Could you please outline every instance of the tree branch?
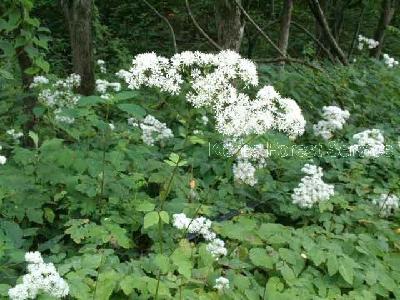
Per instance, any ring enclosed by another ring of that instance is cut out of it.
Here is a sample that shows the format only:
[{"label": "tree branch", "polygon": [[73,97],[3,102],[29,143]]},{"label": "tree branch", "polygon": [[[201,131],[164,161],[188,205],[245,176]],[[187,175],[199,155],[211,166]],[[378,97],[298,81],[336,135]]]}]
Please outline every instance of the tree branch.
[{"label": "tree branch", "polygon": [[193,14],[192,14],[188,0],[185,0],[186,8],[189,15],[192,21],[195,26],[199,31],[213,46],[219,50],[223,50],[223,48],[210,37],[201,27],[196,20]]},{"label": "tree branch", "polygon": [[335,63],[335,59],[334,58],[330,52],[323,44],[320,40],[319,40],[309,31],[303,26],[300,24],[294,21],[292,21],[292,24],[296,27],[305,32],[313,41],[317,43],[320,47],[328,56],[331,61],[331,62]]},{"label": "tree branch", "polygon": [[282,57],[286,57],[287,55],[284,54],[281,50],[258,25],[250,16],[240,3],[239,4],[238,0],[234,0],[236,4],[240,9],[242,12],[250,22],[260,33],[269,43]]},{"label": "tree branch", "polygon": [[173,28],[171,24],[167,18],[158,12],[156,8],[150,4],[147,0],[143,0],[144,3],[153,10],[155,14],[156,14],[162,19],[165,21],[170,30],[173,44],[175,54],[176,53],[178,53],[178,49],[177,46],[175,33]]},{"label": "tree branch", "polygon": [[319,24],[323,30],[324,34],[327,38],[328,42],[329,42],[331,47],[335,52],[335,53],[343,65],[348,65],[348,62],[346,57],[336,40],[333,35],[330,29],[330,28],[323,11],[320,5],[318,0],[309,0],[308,2],[311,10]]}]

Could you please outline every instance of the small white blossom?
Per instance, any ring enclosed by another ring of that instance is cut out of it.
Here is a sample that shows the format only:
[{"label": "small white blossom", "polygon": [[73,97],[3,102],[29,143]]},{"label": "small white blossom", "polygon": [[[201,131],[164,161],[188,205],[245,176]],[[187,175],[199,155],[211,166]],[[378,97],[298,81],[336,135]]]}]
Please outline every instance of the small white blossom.
[{"label": "small white blossom", "polygon": [[383,54],[384,63],[386,64],[388,68],[392,68],[400,64],[399,63],[399,62],[392,57],[391,57],[387,54]]},{"label": "small white blossom", "polygon": [[306,174],[301,180],[301,181],[297,188],[295,188],[292,195],[292,199],[293,203],[298,205],[303,208],[311,208],[315,204],[319,202],[326,201],[334,194],[334,186],[326,183],[322,180],[323,174],[322,168],[318,167],[314,165],[307,164],[302,168],[302,172]]},{"label": "small white blossom", "polygon": [[105,61],[101,59],[98,59],[97,62],[97,66],[98,64],[101,73],[106,73],[106,70]]},{"label": "small white blossom", "polygon": [[25,259],[28,264],[27,269],[29,273],[22,277],[22,283],[18,284],[13,288],[9,289],[8,294],[12,300],[17,300],[34,299],[40,294],[44,293],[56,298],[61,298],[67,296],[69,293],[69,287],[67,283],[58,273],[55,267],[52,263],[44,263],[40,253],[38,252],[29,252],[25,254]]},{"label": "small white blossom", "polygon": [[121,89],[121,84],[117,82],[109,82],[106,80],[101,79],[97,79],[96,82],[96,91],[97,91],[102,94],[106,94],[107,90],[111,89],[116,92],[120,91]]},{"label": "small white blossom", "polygon": [[142,122],[140,122],[139,126],[142,130],[142,139],[145,144],[149,145],[153,145],[157,142],[166,140],[174,137],[172,132],[165,123],[162,123],[153,116],[151,115],[147,115]]},{"label": "small white blossom", "polygon": [[221,291],[225,289],[229,289],[229,280],[226,278],[221,276],[215,280],[215,283],[214,288]]},{"label": "small white blossom", "polygon": [[239,160],[236,164],[233,165],[233,168],[234,180],[240,183],[244,183],[253,186],[258,182],[256,177],[255,176],[256,168],[248,161],[243,160]]},{"label": "small white blossom", "polygon": [[379,46],[379,42],[373,39],[370,39],[365,37],[361,35],[359,35],[358,38],[358,48],[359,50],[363,50],[364,46],[367,46],[369,50],[370,49],[373,49]]},{"label": "small white blossom", "polygon": [[392,214],[397,210],[399,209],[400,203],[399,199],[396,195],[390,194],[381,194],[380,197],[373,200],[373,203],[379,207],[380,213],[381,216],[386,217]]},{"label": "small white blossom", "polygon": [[114,131],[115,129],[115,125],[113,123],[109,123],[109,127],[111,131]]},{"label": "small white blossom", "polygon": [[221,256],[227,255],[227,250],[224,246],[224,242],[216,237],[216,234],[211,230],[212,221],[204,217],[199,217],[192,219],[187,217],[183,212],[179,214],[173,214],[173,226],[181,230],[187,230],[189,233],[202,235],[205,240],[209,242],[205,248],[211,253],[213,257],[217,259]]},{"label": "small white blossom", "polygon": [[5,156],[0,155],[0,165],[4,165],[6,163],[7,159]]},{"label": "small white blossom", "polygon": [[349,150],[351,154],[359,153],[363,156],[368,157],[377,157],[385,153],[384,137],[379,129],[370,129],[353,135],[353,138],[357,143],[350,146]]},{"label": "small white blossom", "polygon": [[323,139],[328,140],[333,136],[333,132],[342,129],[347,120],[350,116],[350,114],[347,110],[343,110],[336,106],[325,106],[321,109],[323,110],[322,117],[324,119],[315,124],[313,128],[316,135],[320,135]]},{"label": "small white blossom", "polygon": [[211,254],[214,258],[218,260],[220,256],[226,256],[227,254],[227,250],[225,247],[225,243],[221,239],[215,238],[215,239],[208,243],[206,247],[206,248]]},{"label": "small white blossom", "polygon": [[21,138],[23,135],[23,133],[21,132],[16,132],[15,129],[9,129],[11,130],[7,130],[6,133],[11,136],[14,140],[18,141],[20,137]]},{"label": "small white blossom", "polygon": [[207,125],[209,121],[208,117],[204,115],[201,117],[201,121],[203,125]]},{"label": "small white blossom", "polygon": [[41,85],[48,84],[49,82],[49,81],[46,77],[39,75],[40,76],[35,76],[33,79],[32,84],[31,82],[30,88],[34,88],[39,86]]}]

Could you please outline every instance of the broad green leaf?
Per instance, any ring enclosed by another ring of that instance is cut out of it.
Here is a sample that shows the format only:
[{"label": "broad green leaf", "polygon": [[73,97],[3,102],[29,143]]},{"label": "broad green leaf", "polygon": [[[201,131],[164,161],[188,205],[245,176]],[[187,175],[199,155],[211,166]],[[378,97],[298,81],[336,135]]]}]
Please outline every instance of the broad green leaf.
[{"label": "broad green leaf", "polygon": [[153,211],[148,213],[144,216],[144,228],[146,229],[157,224],[158,224],[159,220],[159,213],[157,211]]},{"label": "broad green leaf", "polygon": [[271,269],[273,266],[273,262],[272,258],[268,255],[265,249],[261,248],[252,248],[249,253],[249,256],[252,263],[256,266],[262,267],[264,268]]},{"label": "broad green leaf", "polygon": [[169,224],[169,214],[165,211],[160,211],[159,216],[160,214],[160,217],[163,222],[164,223]]}]

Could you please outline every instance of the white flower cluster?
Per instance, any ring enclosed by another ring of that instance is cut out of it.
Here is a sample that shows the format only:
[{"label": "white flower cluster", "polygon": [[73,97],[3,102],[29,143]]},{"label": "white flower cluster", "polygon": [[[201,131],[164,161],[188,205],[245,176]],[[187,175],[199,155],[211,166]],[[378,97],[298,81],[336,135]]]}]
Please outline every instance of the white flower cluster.
[{"label": "white flower cluster", "polygon": [[346,110],[342,110],[342,109],[336,106],[324,106],[322,115],[323,119],[313,126],[314,131],[317,136],[320,135],[323,139],[328,140],[333,137],[333,132],[337,130],[341,130],[349,117],[350,117],[350,113]]},{"label": "white flower cluster", "polygon": [[[0,165],[4,165],[6,163],[7,159],[5,156],[0,155]],[[2,150],[2,146],[0,144],[0,150]]]},{"label": "white flower cluster", "polygon": [[386,67],[392,68],[400,64],[399,63],[399,62],[392,57],[391,57],[387,54],[383,54],[384,63],[388,66]]},{"label": "white flower cluster", "polygon": [[357,141],[357,143],[350,146],[349,149],[350,153],[354,155],[357,152],[366,157],[377,157],[385,153],[384,139],[383,135],[379,129],[370,129],[353,135],[353,139]]},{"label": "white flower cluster", "polygon": [[67,296],[69,292],[69,287],[67,283],[58,273],[55,267],[52,263],[44,263],[44,262],[39,252],[27,252],[25,255],[25,260],[28,264],[27,268],[29,273],[23,276],[21,284],[17,284],[14,288],[9,289],[8,294],[11,300],[35,299],[40,294],[44,293],[56,298],[61,298]]},{"label": "white flower cluster", "polygon": [[270,156],[268,149],[265,149],[263,144],[257,144],[252,146],[245,144],[243,146],[243,140],[239,139],[240,140],[226,140],[223,147],[227,150],[229,155],[237,155],[237,162],[233,166],[234,180],[240,183],[244,183],[253,186],[258,182],[255,176],[256,170],[265,167],[266,163],[266,159]]},{"label": "white flower cluster", "polygon": [[400,203],[399,199],[396,195],[388,194],[381,194],[379,198],[373,200],[373,203],[379,207],[381,216],[386,217],[390,215],[400,207]]},{"label": "white flower cluster", "polygon": [[256,169],[249,161],[244,160],[240,160],[235,164],[234,163],[233,168],[234,180],[240,183],[243,183],[252,186],[254,186],[258,181],[255,175]]},{"label": "white flower cluster", "polygon": [[190,233],[202,235],[205,240],[209,242],[206,247],[208,251],[212,254],[212,256],[218,260],[219,257],[227,255],[227,249],[225,248],[225,244],[222,240],[217,238],[215,233],[211,229],[212,221],[204,217],[200,217],[192,219],[187,217],[183,212],[179,214],[173,214],[173,226],[181,230],[186,230]]},{"label": "white flower cluster", "polygon": [[148,53],[137,55],[133,61],[133,65],[128,71],[122,70],[116,74],[123,78],[131,89],[136,89],[142,86],[159,88],[161,91],[173,94],[179,94],[185,81],[189,82],[191,88],[187,94],[187,100],[195,107],[208,107],[212,109],[216,118],[216,126],[218,131],[225,135],[238,137],[254,133],[261,134],[271,129],[281,130],[293,138],[304,133],[305,121],[300,109],[294,100],[281,97],[272,86],[267,86],[261,89],[254,100],[247,95],[238,91],[236,86],[258,86],[258,79],[256,65],[249,60],[241,58],[239,54],[233,51],[226,50],[216,54],[209,54],[187,51],[175,55],[170,59],[158,56],[154,53]]},{"label": "white flower cluster", "polygon": [[128,118],[128,124],[134,127],[138,127],[142,129],[142,139],[145,144],[149,145],[153,145],[157,142],[162,142],[166,140],[174,137],[171,129],[169,129],[165,123],[162,123],[153,116],[152,115],[148,115],[140,122],[133,118]]},{"label": "white flower cluster", "polygon": [[15,141],[18,141],[23,135],[23,133],[22,132],[18,132],[14,129],[10,129],[5,132],[12,137]]},{"label": "white flower cluster", "polygon": [[323,174],[322,168],[314,165],[306,164],[302,169],[303,173],[308,174],[302,178],[300,183],[297,188],[295,188],[292,195],[292,199],[293,203],[298,205],[303,208],[311,208],[315,204],[322,201],[327,201],[334,193],[334,186],[326,183],[322,180]]},{"label": "white flower cluster", "polygon": [[224,290],[225,289],[229,289],[229,279],[226,278],[221,276],[215,280],[215,283],[214,288],[220,291]]},{"label": "white flower cluster", "polygon": [[101,79],[97,79],[96,82],[96,91],[100,93],[102,98],[105,99],[109,99],[110,97],[110,96],[107,92],[107,90],[111,89],[112,90],[115,92],[119,92],[121,89],[121,84],[117,82],[109,82],[106,80]]},{"label": "white flower cluster", "polygon": [[35,76],[33,79],[32,84],[31,82],[30,88],[34,88],[41,85],[48,84],[49,82],[49,81],[46,77],[42,76],[38,75],[40,76]]},{"label": "white flower cluster", "polygon": [[105,61],[101,59],[98,59],[97,62],[98,67],[99,65],[100,72],[104,74],[105,73],[107,72],[105,64]]},{"label": "white flower cluster", "polygon": [[364,46],[367,46],[369,50],[370,49],[373,49],[379,46],[379,42],[373,39],[370,39],[365,37],[361,35],[359,35],[358,38],[358,48],[359,50],[363,50]]},{"label": "white flower cluster", "polygon": [[[80,76],[77,74],[72,74],[65,79],[59,80],[50,86],[44,89],[39,93],[38,98],[40,102],[54,110],[55,119],[59,122],[70,124],[75,121],[73,117],[67,116],[62,112],[66,108],[71,108],[75,106],[79,100],[80,96],[74,93],[73,89],[79,87],[81,80]],[[38,76],[34,78],[32,87],[40,87],[44,85],[48,85],[49,83],[48,79],[42,76]]]}]

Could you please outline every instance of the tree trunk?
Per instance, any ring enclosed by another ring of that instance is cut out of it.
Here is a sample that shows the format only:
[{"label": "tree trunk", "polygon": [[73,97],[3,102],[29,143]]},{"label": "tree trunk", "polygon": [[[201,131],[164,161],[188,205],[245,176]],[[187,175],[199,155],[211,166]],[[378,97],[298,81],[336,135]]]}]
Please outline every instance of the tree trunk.
[{"label": "tree trunk", "polygon": [[73,72],[81,76],[81,84],[78,90],[78,92],[84,95],[88,95],[93,94],[95,87],[95,83],[94,64],[92,44],[92,29],[91,25],[92,21],[92,0],[61,0],[61,3],[68,26],[72,51],[72,58]]},{"label": "tree trunk", "polygon": [[283,8],[281,16],[280,31],[280,35],[278,43],[278,46],[286,58],[289,38],[289,33],[290,29],[292,12],[293,8],[293,0],[284,0]]},{"label": "tree trunk", "polygon": [[374,35],[374,39],[379,42],[379,45],[375,48],[370,50],[370,56],[373,57],[378,58],[381,54],[383,46],[385,31],[387,27],[390,23],[393,17],[395,10],[395,6],[396,0],[383,0],[382,2],[382,6],[381,15]]},{"label": "tree trunk", "polygon": [[233,1],[227,0],[215,0],[215,6],[216,18],[218,37],[218,44],[224,49],[230,49],[239,52],[243,37],[245,24],[241,18],[241,12],[239,8]]},{"label": "tree trunk", "polygon": [[[23,47],[18,47],[16,50],[16,55],[20,69],[21,73],[22,86],[24,91],[28,92],[31,84],[33,80],[33,76],[24,72],[29,68],[32,67],[32,61],[31,59]],[[24,127],[24,131],[27,132],[32,129],[35,123],[35,118],[33,113],[33,109],[36,104],[36,98],[30,94],[26,94],[28,95],[23,98],[23,104],[25,113],[29,116],[29,119],[25,122]]]},{"label": "tree trunk", "polygon": [[329,44],[332,51],[338,58],[343,65],[348,65],[348,62],[346,57],[344,53],[335,39],[332,33],[328,23],[322,10],[318,0],[309,0],[309,6],[317,21],[320,26],[324,36]]}]

